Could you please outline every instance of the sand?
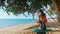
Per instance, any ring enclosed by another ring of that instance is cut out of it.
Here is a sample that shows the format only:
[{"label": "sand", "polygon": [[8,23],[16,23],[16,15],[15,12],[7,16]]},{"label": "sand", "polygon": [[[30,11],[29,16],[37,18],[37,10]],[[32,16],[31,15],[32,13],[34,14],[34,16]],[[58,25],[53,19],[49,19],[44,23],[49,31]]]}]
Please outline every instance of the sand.
[{"label": "sand", "polygon": [[21,32],[25,29],[33,26],[37,24],[34,23],[30,23],[28,24],[22,24],[14,26],[12,26],[0,29],[0,34],[19,34],[20,32],[20,34],[24,32]]},{"label": "sand", "polygon": [[[16,26],[6,27],[6,28],[0,29],[0,34],[36,34],[36,32],[33,33],[31,32],[31,29],[27,29],[28,28],[32,27],[33,26],[37,25],[36,22],[33,23],[30,23],[30,24],[21,24],[21,25],[16,25]],[[59,30],[59,28],[48,28],[53,30]],[[60,34],[60,32],[52,32],[52,34]],[[26,30],[25,30],[26,29]],[[51,34],[51,33],[50,34]]]}]

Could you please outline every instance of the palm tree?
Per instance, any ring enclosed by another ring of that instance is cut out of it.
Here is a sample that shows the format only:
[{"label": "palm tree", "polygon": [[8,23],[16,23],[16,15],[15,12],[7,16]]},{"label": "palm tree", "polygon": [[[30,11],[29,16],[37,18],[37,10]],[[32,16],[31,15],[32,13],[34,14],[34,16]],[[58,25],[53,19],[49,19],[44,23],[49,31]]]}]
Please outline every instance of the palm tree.
[{"label": "palm tree", "polygon": [[58,18],[57,18],[59,22],[60,25],[60,0],[51,0],[54,7],[53,7],[55,10]]}]

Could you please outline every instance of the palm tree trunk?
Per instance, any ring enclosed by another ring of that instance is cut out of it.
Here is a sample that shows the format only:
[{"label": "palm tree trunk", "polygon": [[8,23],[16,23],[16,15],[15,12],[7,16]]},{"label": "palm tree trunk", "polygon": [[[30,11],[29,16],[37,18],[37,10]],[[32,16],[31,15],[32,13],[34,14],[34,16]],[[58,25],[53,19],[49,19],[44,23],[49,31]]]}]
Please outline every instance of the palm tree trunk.
[{"label": "palm tree trunk", "polygon": [[34,22],[34,12],[32,10],[32,19]]},{"label": "palm tree trunk", "polygon": [[[60,10],[59,11],[60,8],[58,3],[58,0],[51,0],[55,7],[55,10],[57,15],[57,19],[58,19],[59,24],[60,24]],[[59,25],[60,26],[60,25]]]}]

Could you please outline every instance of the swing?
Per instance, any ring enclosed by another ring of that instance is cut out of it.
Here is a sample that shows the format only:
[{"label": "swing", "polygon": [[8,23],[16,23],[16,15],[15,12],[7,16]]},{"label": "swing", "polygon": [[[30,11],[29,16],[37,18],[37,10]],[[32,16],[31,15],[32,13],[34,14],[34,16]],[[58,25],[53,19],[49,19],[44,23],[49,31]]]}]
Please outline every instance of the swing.
[{"label": "swing", "polygon": [[51,29],[43,30],[36,29],[32,29],[31,32],[48,32],[53,31]]}]

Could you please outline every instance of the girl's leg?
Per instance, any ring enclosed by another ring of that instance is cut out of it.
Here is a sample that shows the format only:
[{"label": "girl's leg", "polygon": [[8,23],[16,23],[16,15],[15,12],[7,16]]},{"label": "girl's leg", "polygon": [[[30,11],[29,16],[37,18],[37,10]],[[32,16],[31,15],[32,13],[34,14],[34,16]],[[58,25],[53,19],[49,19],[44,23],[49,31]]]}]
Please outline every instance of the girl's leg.
[{"label": "girl's leg", "polygon": [[[43,30],[46,30],[46,24],[44,22],[44,26]],[[43,32],[43,34],[46,34],[46,32]]]}]

